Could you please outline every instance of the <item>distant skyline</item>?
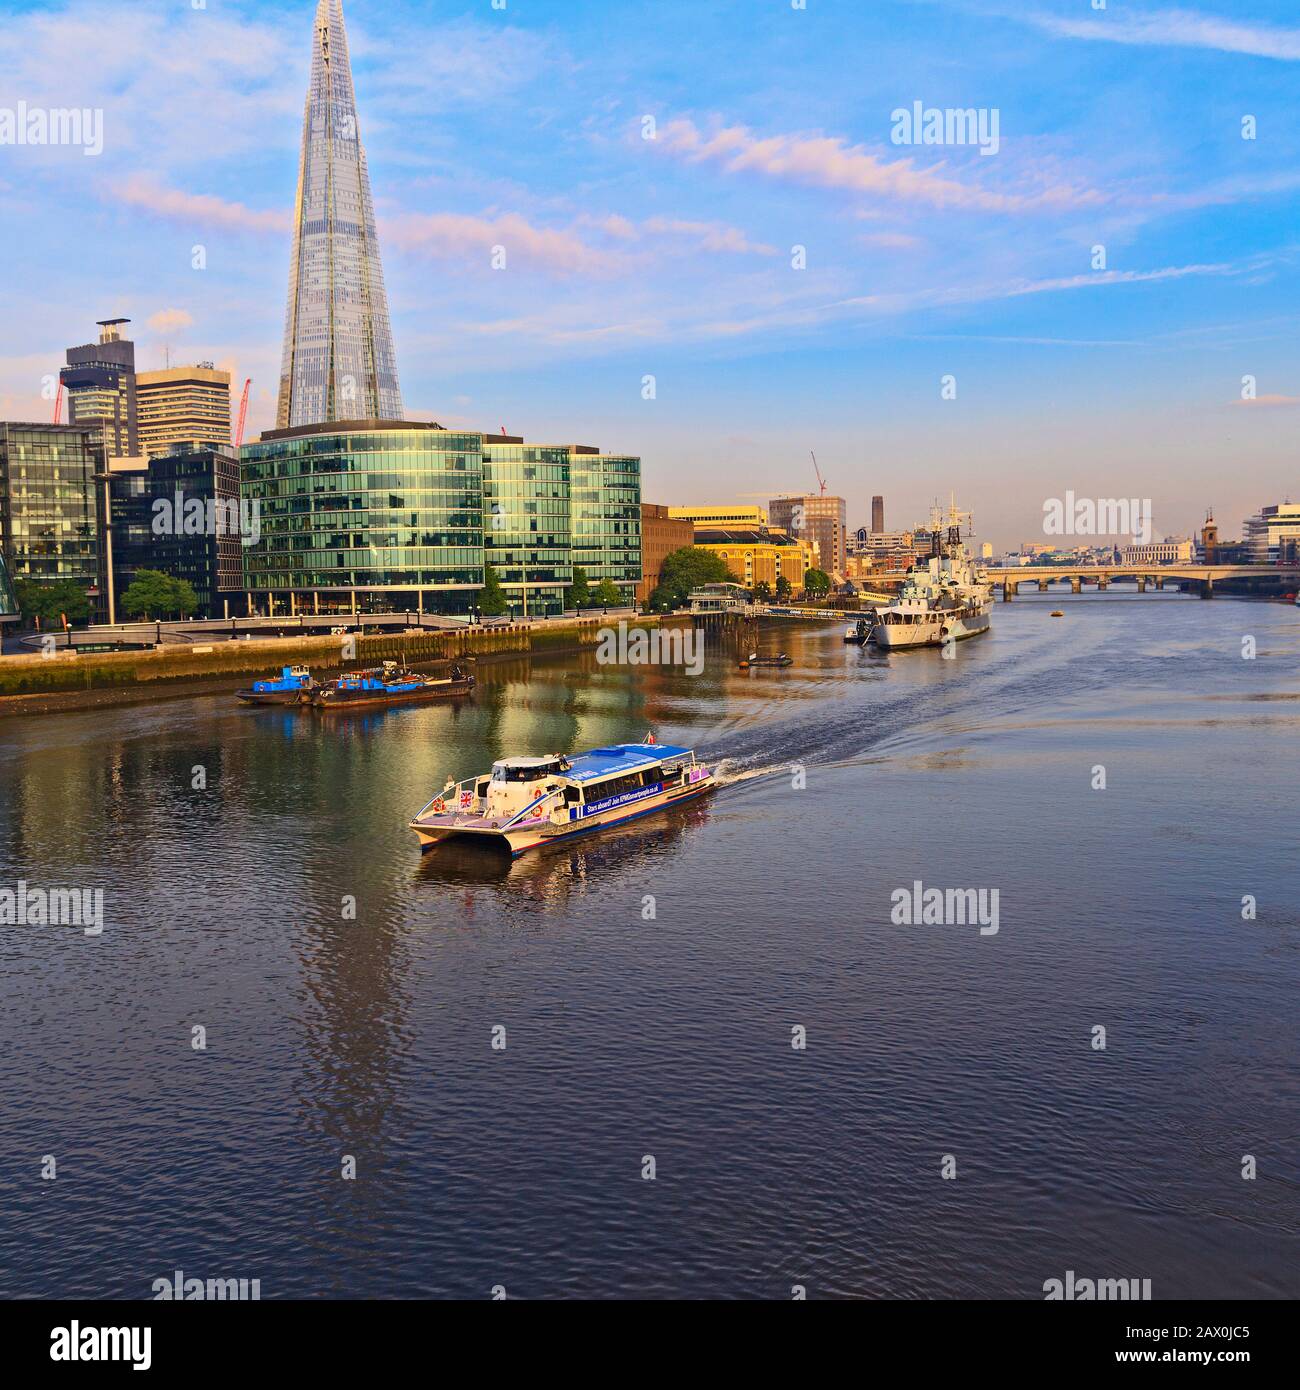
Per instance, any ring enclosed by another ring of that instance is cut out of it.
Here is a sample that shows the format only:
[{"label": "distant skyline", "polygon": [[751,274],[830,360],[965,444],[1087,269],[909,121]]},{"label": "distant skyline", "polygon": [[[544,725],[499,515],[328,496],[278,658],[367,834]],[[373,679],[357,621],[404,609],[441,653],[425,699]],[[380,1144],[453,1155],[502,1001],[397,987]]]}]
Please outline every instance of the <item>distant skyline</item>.
[{"label": "distant skyline", "polygon": [[[646,501],[687,505],[816,490],[809,449],[856,527],[882,492],[890,529],[918,523],[952,490],[997,550],[1043,537],[1043,501],[1064,495],[1151,497],[1158,534],[1193,534],[1210,505],[1226,538],[1259,506],[1297,495],[1300,368],[1296,326],[1300,206],[1300,14],[1284,0],[1179,5],[1113,0],[1100,12],[1084,0],[900,0],[700,5],[693,0],[552,5],[343,0],[407,416],[552,442],[588,442],[643,456]],[[248,434],[274,425],[299,146],[316,0],[267,8],[247,1],[37,4],[0,0],[0,123],[18,107],[103,109],[103,153],[0,142],[0,233],[6,249],[0,419],[51,418],[40,384],[103,317],[130,316],[141,369],[205,359],[253,381]],[[996,118],[996,154],[974,145],[898,145],[895,111],[971,108]]]}]

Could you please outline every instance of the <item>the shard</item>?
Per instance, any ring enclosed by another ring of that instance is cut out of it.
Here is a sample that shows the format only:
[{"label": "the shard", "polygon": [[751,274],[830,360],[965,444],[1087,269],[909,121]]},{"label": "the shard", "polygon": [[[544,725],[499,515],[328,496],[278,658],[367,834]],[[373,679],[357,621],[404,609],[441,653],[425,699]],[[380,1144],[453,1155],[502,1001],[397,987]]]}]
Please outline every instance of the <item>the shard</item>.
[{"label": "the shard", "polygon": [[276,428],[358,419],[401,419],[403,413],[377,238],[366,158],[360,137],[341,0],[320,0],[316,13],[310,86],[306,100]]}]

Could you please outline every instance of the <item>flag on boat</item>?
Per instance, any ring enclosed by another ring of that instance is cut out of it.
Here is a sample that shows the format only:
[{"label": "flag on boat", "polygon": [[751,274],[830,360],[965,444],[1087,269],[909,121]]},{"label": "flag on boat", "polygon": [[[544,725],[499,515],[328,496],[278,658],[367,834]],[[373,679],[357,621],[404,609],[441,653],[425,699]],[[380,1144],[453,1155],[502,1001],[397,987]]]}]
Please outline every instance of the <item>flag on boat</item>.
[{"label": "flag on boat", "polygon": [[473,801],[473,792],[469,790],[464,790],[460,792],[459,801],[459,805],[462,810],[467,810],[471,809]]},{"label": "flag on boat", "polygon": [[656,741],[653,731],[648,731],[643,742],[647,745],[654,745]]}]

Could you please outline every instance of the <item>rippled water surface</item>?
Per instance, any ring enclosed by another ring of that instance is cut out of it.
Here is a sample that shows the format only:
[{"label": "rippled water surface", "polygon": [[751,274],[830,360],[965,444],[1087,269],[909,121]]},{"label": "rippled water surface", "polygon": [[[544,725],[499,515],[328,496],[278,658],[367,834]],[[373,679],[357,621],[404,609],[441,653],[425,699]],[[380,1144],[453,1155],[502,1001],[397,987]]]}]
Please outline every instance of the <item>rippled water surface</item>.
[{"label": "rippled water surface", "polygon": [[[263,1296],[563,1296],[757,1296],[823,1295],[1039,1297],[1049,1277],[1150,1278],[1155,1298],[1300,1295],[1300,1090],[1296,1081],[1300,944],[1300,610],[1276,604],[1115,595],[999,603],[992,633],[957,650],[883,655],[843,645],[839,627],[765,628],[762,645],[797,658],[789,670],[737,671],[732,650],[710,645],[704,672],[599,668],[591,657],[484,667],[474,703],[335,717],[242,709],[215,697],[0,722],[0,883],[103,888],[106,929],[0,927],[0,1294],[139,1297],[170,1275],[259,1278]],[[647,728],[723,761],[724,786],[704,804],[510,864],[491,853],[419,855],[404,822],[443,784],[505,756],[640,739]],[[894,925],[890,894],[918,879],[931,886],[997,888],[1000,927]]]}]

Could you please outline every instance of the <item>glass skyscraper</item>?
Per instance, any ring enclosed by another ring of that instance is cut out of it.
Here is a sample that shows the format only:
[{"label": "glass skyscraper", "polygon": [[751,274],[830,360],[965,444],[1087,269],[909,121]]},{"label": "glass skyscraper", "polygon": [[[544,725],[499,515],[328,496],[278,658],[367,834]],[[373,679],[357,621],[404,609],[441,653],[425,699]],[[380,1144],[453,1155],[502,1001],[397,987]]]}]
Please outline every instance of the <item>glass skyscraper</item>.
[{"label": "glass skyscraper", "polygon": [[360,137],[341,0],[321,0],[316,11],[310,84],[306,100],[277,415],[277,430],[341,420],[401,420],[403,412],[380,259],[366,158]]}]

